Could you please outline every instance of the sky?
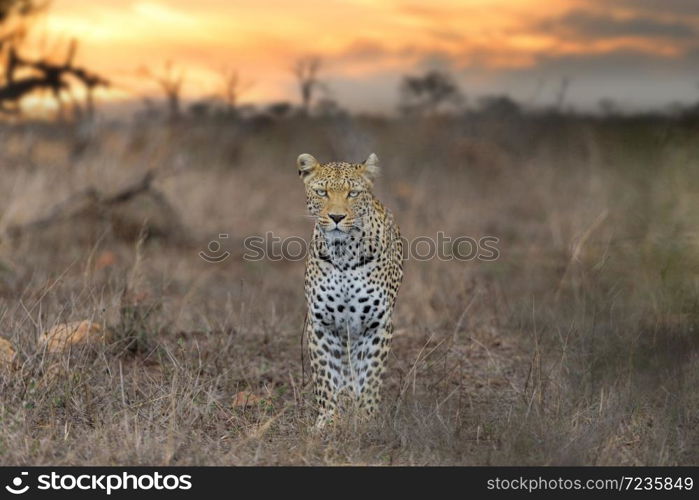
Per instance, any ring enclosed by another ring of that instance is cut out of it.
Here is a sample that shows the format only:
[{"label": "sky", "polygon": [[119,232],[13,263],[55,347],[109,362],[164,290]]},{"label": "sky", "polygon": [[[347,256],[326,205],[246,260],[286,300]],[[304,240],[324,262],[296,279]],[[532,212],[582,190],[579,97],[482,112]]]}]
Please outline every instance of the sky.
[{"label": "sky", "polygon": [[243,100],[251,103],[298,99],[291,67],[300,56],[317,55],[323,60],[321,76],[326,83],[326,93],[344,106],[357,111],[389,111],[396,108],[401,77],[434,69],[451,71],[471,104],[487,94],[507,94],[529,106],[548,106],[554,102],[564,79],[569,82],[566,103],[580,109],[595,109],[601,98],[613,99],[624,109],[666,108],[671,102],[699,102],[699,0],[168,0],[55,0],[34,28],[44,44],[55,48],[75,36],[80,42],[77,62],[109,77],[116,85],[101,98],[109,100],[138,99],[145,95],[158,95],[157,86],[138,71],[147,66],[157,73],[169,59],[185,76],[183,95],[194,100],[221,92],[224,71],[237,70],[247,85]]}]

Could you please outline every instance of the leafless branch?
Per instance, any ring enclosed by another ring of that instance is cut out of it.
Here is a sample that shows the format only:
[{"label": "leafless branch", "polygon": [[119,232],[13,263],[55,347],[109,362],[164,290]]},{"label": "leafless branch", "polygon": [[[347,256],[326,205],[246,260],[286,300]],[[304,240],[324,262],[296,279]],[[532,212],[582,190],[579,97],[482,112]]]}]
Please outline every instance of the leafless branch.
[{"label": "leafless branch", "polygon": [[316,56],[309,56],[298,59],[291,69],[297,80],[301,97],[302,110],[306,113],[308,113],[313,96],[316,89],[321,87],[322,85],[318,77],[318,74],[322,66],[322,60]]}]

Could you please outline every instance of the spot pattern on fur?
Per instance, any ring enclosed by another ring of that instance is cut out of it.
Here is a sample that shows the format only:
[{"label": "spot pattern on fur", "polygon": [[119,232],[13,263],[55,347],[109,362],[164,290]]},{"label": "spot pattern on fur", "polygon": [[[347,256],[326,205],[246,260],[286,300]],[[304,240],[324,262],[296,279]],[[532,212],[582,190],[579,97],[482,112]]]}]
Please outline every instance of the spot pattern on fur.
[{"label": "spot pattern on fur", "polygon": [[316,219],[305,274],[305,295],[308,309],[305,334],[308,340],[312,382],[318,414],[316,425],[321,428],[333,417],[345,395],[357,403],[361,412],[369,417],[379,407],[381,383],[389,352],[393,329],[392,314],[402,277],[403,248],[399,230],[391,214],[372,193],[373,182],[378,169],[376,155],[372,154],[363,164],[339,163],[320,164],[312,156],[305,154],[298,158],[299,173],[305,184],[308,210]]}]

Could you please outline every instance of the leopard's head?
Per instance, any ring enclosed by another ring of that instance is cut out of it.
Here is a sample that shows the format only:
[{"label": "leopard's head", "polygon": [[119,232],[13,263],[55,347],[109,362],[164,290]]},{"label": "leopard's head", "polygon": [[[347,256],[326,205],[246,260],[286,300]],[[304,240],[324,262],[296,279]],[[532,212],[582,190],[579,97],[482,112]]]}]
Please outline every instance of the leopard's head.
[{"label": "leopard's head", "polygon": [[320,163],[310,154],[301,154],[297,160],[299,174],[305,185],[308,209],[311,215],[316,217],[319,227],[325,232],[339,235],[360,229],[363,224],[363,219],[373,207],[373,182],[379,170],[377,157],[373,152],[364,163],[355,164],[342,162]]}]

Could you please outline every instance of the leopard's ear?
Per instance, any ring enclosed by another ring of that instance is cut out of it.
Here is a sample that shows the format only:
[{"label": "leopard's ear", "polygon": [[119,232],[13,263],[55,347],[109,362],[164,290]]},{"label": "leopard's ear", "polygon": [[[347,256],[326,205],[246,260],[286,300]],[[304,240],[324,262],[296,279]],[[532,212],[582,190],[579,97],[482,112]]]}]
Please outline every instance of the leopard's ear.
[{"label": "leopard's ear", "polygon": [[317,160],[310,154],[305,153],[298,156],[297,160],[297,164],[300,177],[306,183],[315,169],[319,164]]},{"label": "leopard's ear", "polygon": [[367,159],[364,163],[364,175],[371,183],[379,174],[379,161],[378,157],[375,153],[371,153]]}]

